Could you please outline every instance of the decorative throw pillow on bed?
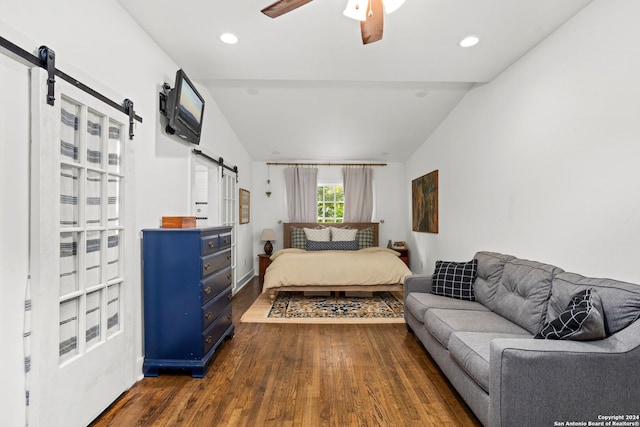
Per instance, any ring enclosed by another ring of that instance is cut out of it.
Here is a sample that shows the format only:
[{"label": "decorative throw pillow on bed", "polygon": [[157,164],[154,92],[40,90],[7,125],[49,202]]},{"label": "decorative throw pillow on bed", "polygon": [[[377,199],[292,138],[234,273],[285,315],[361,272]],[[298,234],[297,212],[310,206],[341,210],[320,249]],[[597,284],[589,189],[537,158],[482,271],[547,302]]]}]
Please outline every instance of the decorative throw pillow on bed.
[{"label": "decorative throw pillow on bed", "polygon": [[594,340],[603,338],[606,336],[604,324],[604,319],[601,299],[597,293],[591,289],[586,289],[575,294],[572,298],[564,312],[560,314],[557,318],[545,324],[543,328],[534,338],[581,340]]},{"label": "decorative throw pillow on bed", "polygon": [[473,286],[477,273],[477,259],[467,262],[458,262],[436,261],[435,270],[432,278],[433,282],[432,294],[439,295],[464,300],[475,301]]},{"label": "decorative throw pillow on bed", "polygon": [[306,250],[307,244],[307,239],[304,230],[301,228],[291,227],[291,247],[294,248]]},{"label": "decorative throw pillow on bed", "polygon": [[330,241],[331,239],[330,229],[328,228],[313,229],[309,228],[304,228],[304,232],[306,236],[307,240],[322,241]]},{"label": "decorative throw pillow on bed", "polygon": [[357,231],[357,238],[359,245],[359,249],[370,248],[368,247],[373,247],[374,243],[374,227],[367,227],[369,228],[362,229]]},{"label": "decorative throw pillow on bed", "polygon": [[328,227],[331,231],[331,241],[352,241],[356,240],[358,230],[356,229],[339,228],[333,227]]},{"label": "decorative throw pillow on bed", "polygon": [[307,250],[310,251],[335,250],[348,250],[353,251],[358,250],[358,240],[344,241],[319,241],[307,240]]}]

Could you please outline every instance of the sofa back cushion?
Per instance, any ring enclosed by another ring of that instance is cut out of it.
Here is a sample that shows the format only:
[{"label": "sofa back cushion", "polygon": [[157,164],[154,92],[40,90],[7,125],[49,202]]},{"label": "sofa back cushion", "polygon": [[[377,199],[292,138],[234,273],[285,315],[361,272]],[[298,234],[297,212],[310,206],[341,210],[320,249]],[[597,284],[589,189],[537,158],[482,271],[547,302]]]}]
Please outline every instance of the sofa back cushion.
[{"label": "sofa back cushion", "polygon": [[[525,329],[532,334],[537,334],[542,328],[546,319],[548,302],[550,297],[553,277],[564,271],[556,266],[515,258],[506,262],[502,276],[495,295],[495,307],[494,311]],[[566,307],[570,297],[563,306],[562,311]]]},{"label": "sofa back cushion", "polygon": [[477,275],[474,285],[474,293],[476,300],[491,310],[495,311],[495,295],[503,273],[504,267],[506,262],[514,257],[510,255],[506,255],[494,252],[481,251],[476,253],[474,257],[478,262]]},{"label": "sofa back cushion", "polygon": [[632,323],[640,317],[640,285],[622,282],[610,279],[589,278],[573,273],[562,272],[553,278],[551,296],[548,306],[547,319],[555,319],[564,310],[574,294],[585,289],[591,289],[597,292],[601,300],[605,323],[605,331],[607,336],[615,333]]}]

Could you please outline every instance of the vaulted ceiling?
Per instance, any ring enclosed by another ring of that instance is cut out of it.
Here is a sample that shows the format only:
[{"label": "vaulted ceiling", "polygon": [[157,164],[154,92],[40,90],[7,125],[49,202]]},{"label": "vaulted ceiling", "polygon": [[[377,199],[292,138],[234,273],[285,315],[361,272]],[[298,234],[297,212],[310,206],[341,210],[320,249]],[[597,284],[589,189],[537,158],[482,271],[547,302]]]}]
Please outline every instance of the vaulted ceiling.
[{"label": "vaulted ceiling", "polygon": [[[489,82],[587,5],[592,0],[407,0],[401,8],[385,17],[383,40],[365,46],[361,43],[359,22],[342,15],[348,0],[315,0],[274,20],[260,13],[272,0],[219,0],[205,2],[201,0],[157,0],[150,2],[118,0],[127,11],[156,42],[192,79],[206,86],[226,118],[254,160],[405,161],[423,143],[474,84]],[[479,36],[480,42],[475,47],[463,48],[457,44],[468,35]],[[227,31],[239,37],[238,44],[228,45],[220,41],[219,36]]]}]

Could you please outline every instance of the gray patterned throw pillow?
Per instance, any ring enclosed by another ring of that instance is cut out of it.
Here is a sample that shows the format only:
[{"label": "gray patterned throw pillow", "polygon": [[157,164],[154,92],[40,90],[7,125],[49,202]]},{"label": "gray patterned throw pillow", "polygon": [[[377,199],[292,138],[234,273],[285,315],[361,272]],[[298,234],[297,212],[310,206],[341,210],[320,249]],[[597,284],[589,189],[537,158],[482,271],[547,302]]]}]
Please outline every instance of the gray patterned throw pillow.
[{"label": "gray patterned throw pillow", "polygon": [[294,248],[306,250],[307,242],[306,236],[302,228],[291,227],[291,247]]},{"label": "gray patterned throw pillow", "polygon": [[357,238],[359,246],[359,249],[370,248],[368,247],[373,247],[374,243],[374,227],[369,227],[364,229],[358,230],[357,234]]}]

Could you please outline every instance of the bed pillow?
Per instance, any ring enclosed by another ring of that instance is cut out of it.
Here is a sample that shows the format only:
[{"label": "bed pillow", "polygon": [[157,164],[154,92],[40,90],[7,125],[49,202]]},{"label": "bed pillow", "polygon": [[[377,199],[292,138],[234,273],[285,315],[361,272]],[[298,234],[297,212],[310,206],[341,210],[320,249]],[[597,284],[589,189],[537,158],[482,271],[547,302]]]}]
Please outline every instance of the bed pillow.
[{"label": "bed pillow", "polygon": [[357,231],[357,238],[359,245],[359,249],[370,248],[368,247],[373,247],[374,243],[374,227],[367,227],[369,228],[362,229]]},{"label": "bed pillow", "polygon": [[294,248],[306,250],[307,245],[307,241],[306,234],[302,228],[291,227],[291,247]]},{"label": "bed pillow", "polygon": [[353,251],[358,250],[358,240],[344,241],[321,241],[307,240],[307,250],[310,251],[335,250],[349,251]]},{"label": "bed pillow", "polygon": [[330,229],[328,228],[310,229],[312,228],[303,228],[304,232],[306,236],[307,240],[322,241],[330,241],[331,239]]},{"label": "bed pillow", "polygon": [[358,231],[357,229],[329,227],[331,231],[331,241],[352,241],[356,240]]},{"label": "bed pillow", "polygon": [[475,296],[473,291],[473,287],[477,274],[477,259],[467,262],[436,261],[435,270],[432,278],[433,282],[432,294],[439,295],[464,300],[475,301]]},{"label": "bed pillow", "polygon": [[601,299],[597,293],[591,289],[586,289],[575,294],[564,311],[555,319],[545,324],[543,328],[534,338],[581,340],[592,340],[601,339],[606,336],[604,324],[604,318]]}]

